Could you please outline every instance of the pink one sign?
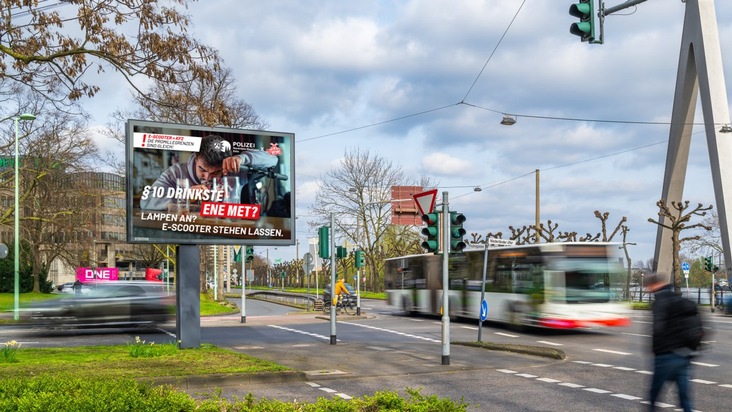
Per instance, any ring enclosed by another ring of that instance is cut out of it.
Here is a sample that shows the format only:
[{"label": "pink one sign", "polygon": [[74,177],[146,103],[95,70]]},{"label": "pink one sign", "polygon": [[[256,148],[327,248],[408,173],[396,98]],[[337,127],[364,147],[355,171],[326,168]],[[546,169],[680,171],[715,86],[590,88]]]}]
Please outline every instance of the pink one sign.
[{"label": "pink one sign", "polygon": [[119,278],[119,272],[118,268],[96,268],[96,269],[80,267],[76,269],[76,279],[84,283],[90,282],[105,281],[117,281]]}]

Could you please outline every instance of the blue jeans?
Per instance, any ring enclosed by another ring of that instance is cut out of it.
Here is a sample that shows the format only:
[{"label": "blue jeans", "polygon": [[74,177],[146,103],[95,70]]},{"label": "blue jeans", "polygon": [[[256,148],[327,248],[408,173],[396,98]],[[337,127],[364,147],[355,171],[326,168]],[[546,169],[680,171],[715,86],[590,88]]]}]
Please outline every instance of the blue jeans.
[{"label": "blue jeans", "polygon": [[681,356],[674,353],[664,353],[666,354],[657,355],[654,360],[654,372],[650,392],[650,400],[651,410],[655,410],[655,404],[663,386],[666,381],[675,381],[678,388],[679,400],[681,406],[685,412],[691,411],[691,401],[689,391],[689,385],[691,358],[686,356]]}]

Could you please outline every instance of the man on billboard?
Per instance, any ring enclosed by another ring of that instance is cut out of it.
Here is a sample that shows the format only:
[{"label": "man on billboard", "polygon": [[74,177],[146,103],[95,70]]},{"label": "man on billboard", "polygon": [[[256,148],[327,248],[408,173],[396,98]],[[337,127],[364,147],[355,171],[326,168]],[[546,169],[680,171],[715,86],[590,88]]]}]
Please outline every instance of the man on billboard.
[{"label": "man on billboard", "polygon": [[[271,168],[276,166],[279,159],[266,151],[258,150],[251,150],[245,151],[238,155],[232,155],[231,144],[221,136],[215,135],[209,135],[202,138],[199,152],[193,154],[186,163],[175,163],[162,173],[152,186],[154,188],[161,187],[165,189],[176,188],[183,186],[191,192],[211,190],[215,179],[219,180],[224,176],[238,176],[244,190],[241,190],[241,203],[254,203],[254,199],[249,199],[247,187],[249,169],[262,170]],[[143,210],[166,210],[172,199],[151,196],[140,200],[140,205]]]}]

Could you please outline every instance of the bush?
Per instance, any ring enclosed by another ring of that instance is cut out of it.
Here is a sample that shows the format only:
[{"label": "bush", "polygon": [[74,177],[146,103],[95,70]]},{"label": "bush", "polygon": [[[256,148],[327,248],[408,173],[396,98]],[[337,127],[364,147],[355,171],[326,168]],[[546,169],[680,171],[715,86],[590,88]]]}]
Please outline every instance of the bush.
[{"label": "bush", "polygon": [[402,399],[397,392],[378,392],[373,396],[346,400],[339,398],[319,398],[317,402],[310,404],[263,399],[257,400],[250,394],[243,399],[232,402],[220,397],[220,391],[207,399],[198,401],[168,385],[158,386],[129,379],[85,379],[65,374],[46,374],[27,378],[12,378],[0,379],[0,411],[39,412],[45,411],[66,412],[128,411],[155,411],[244,412],[351,412],[406,411],[465,412],[468,405],[461,399],[458,403],[449,399],[421,395],[420,390],[406,389],[408,396]]}]

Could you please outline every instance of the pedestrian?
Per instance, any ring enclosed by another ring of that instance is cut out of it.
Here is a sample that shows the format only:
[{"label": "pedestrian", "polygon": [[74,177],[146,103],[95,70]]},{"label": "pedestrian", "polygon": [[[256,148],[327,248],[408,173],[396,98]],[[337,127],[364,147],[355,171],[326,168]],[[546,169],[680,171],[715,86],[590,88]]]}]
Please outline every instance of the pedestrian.
[{"label": "pedestrian", "polygon": [[82,287],[82,282],[78,279],[77,278],[73,285],[73,289],[74,291],[76,296],[80,296],[81,295]]},{"label": "pedestrian", "polygon": [[651,274],[644,277],[644,285],[649,293],[654,293],[654,301],[652,305],[653,324],[652,329],[652,351],[654,355],[654,364],[653,375],[650,390],[650,410],[655,410],[655,405],[666,381],[674,381],[677,386],[680,405],[685,412],[692,410],[690,392],[690,386],[691,360],[696,348],[689,347],[688,338],[688,331],[683,318],[688,317],[699,316],[694,303],[690,306],[680,301],[685,299],[675,293],[664,275],[658,274]]}]

